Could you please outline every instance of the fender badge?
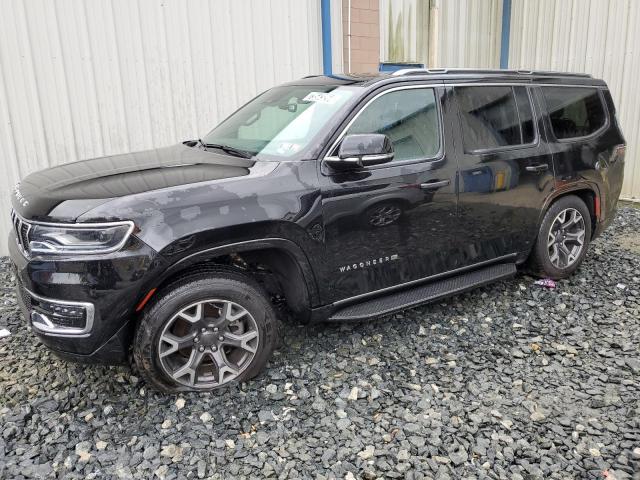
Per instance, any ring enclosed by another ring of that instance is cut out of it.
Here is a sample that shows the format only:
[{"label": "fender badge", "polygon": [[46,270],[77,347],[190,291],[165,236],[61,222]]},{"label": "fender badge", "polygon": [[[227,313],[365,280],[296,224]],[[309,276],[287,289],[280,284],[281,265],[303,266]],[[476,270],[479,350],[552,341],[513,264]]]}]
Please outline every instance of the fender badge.
[{"label": "fender badge", "polygon": [[14,195],[16,198],[18,203],[23,207],[29,206],[29,202],[20,191],[19,188],[20,183],[17,183],[14,187]]},{"label": "fender badge", "polygon": [[398,260],[400,255],[396,254],[393,254],[388,256],[383,256],[376,258],[363,261],[338,267],[339,272],[342,273],[348,272],[354,270],[358,270],[380,265],[388,262]]}]

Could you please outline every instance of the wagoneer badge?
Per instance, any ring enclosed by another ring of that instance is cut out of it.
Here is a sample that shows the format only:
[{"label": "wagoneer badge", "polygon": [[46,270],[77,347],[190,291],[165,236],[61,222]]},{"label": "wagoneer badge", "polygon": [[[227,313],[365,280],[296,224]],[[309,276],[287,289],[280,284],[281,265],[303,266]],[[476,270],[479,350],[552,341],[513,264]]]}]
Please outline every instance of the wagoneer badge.
[{"label": "wagoneer badge", "polygon": [[398,254],[394,254],[389,256],[380,257],[355,263],[348,265],[340,266],[339,269],[340,273],[347,272],[353,270],[362,269],[378,265],[399,259]]}]

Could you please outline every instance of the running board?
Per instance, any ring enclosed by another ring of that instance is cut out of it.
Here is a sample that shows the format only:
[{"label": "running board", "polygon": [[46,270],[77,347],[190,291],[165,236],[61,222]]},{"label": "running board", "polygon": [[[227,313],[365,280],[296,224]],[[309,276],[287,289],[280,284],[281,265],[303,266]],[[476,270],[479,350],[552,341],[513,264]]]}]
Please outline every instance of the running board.
[{"label": "running board", "polygon": [[440,280],[365,301],[344,308],[334,313],[327,321],[343,321],[368,319],[383,316],[394,312],[428,303],[444,297],[463,292],[470,289],[496,281],[512,277],[516,272],[516,266],[513,262],[489,266],[452,277]]}]

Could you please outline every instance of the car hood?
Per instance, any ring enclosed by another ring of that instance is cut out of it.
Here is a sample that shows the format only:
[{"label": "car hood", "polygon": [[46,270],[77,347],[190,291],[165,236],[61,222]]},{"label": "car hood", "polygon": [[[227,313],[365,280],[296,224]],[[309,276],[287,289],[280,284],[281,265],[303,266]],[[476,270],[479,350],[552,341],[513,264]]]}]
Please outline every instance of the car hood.
[{"label": "car hood", "polygon": [[118,197],[183,185],[248,175],[250,168],[256,163],[252,160],[229,156],[180,144],[174,146],[125,154],[102,157],[65,164],[33,173],[22,180],[12,192],[12,204],[17,213],[27,219],[47,221],[73,221],[87,211]]}]

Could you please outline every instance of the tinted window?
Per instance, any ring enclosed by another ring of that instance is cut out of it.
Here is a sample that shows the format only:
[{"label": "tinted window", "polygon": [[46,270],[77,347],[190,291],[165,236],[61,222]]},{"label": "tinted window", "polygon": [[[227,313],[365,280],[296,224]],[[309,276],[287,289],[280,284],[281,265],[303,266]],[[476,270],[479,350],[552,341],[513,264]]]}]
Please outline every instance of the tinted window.
[{"label": "tinted window", "polygon": [[395,153],[394,161],[411,160],[429,158],[435,156],[439,150],[439,135],[438,116],[435,97],[433,89],[406,89],[393,91],[377,98],[364,109],[348,129],[346,134],[367,133],[379,133],[387,135],[392,141]]},{"label": "tinted window", "polygon": [[554,87],[542,87],[553,130],[556,138],[563,139],[587,136],[599,130],[605,123],[606,117],[600,96],[596,88]]},{"label": "tinted window", "polygon": [[481,150],[532,143],[535,137],[534,121],[528,93],[524,87],[496,86],[476,86],[472,87],[457,87],[455,91],[460,111],[461,122],[465,151]]}]

